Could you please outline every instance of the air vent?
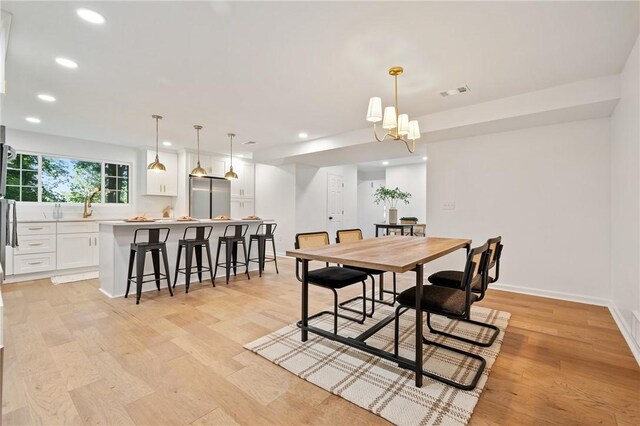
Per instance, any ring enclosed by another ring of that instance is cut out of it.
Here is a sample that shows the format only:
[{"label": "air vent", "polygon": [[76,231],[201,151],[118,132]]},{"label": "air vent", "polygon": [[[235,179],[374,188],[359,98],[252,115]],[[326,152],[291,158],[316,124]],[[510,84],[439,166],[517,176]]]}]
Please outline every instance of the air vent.
[{"label": "air vent", "polygon": [[244,145],[252,145],[258,143],[255,141],[246,141],[248,142],[243,142]]},{"label": "air vent", "polygon": [[464,85],[457,88],[444,91],[441,91],[440,94],[442,97],[446,97],[461,94],[470,91],[470,89],[468,85]]}]

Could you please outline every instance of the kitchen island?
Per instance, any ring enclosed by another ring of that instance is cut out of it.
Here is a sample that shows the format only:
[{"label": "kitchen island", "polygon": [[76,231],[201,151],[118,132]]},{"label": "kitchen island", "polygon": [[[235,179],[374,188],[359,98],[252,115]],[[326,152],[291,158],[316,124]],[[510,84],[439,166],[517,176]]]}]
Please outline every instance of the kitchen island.
[{"label": "kitchen island", "polygon": [[[215,257],[219,236],[223,235],[227,225],[240,224],[245,224],[249,226],[246,236],[247,246],[249,242],[249,235],[256,232],[263,220],[215,220],[203,219],[192,221],[180,221],[173,219],[150,222],[99,221],[100,244],[99,251],[99,263],[100,291],[111,297],[120,297],[125,296],[130,245],[133,241],[136,229],[145,228],[170,228],[170,233],[166,242],[170,277],[173,284],[178,246],[178,240],[182,238],[185,228],[189,226],[213,226],[210,242],[212,254],[212,262],[215,262]],[[143,283],[143,291],[156,290],[155,282]],[[148,257],[145,273],[153,272],[151,258]],[[185,274],[179,274],[177,285],[183,285],[185,281]],[[204,266],[208,266],[206,258],[202,260]],[[184,254],[181,261],[181,267],[184,267]],[[166,290],[166,283],[163,282],[161,288]],[[224,252],[221,252],[221,263],[224,259]],[[192,286],[198,281],[191,278]],[[224,277],[224,271],[218,275]],[[132,289],[135,296],[135,284]],[[239,260],[243,258],[241,254]],[[224,283],[224,279],[219,282]]]}]

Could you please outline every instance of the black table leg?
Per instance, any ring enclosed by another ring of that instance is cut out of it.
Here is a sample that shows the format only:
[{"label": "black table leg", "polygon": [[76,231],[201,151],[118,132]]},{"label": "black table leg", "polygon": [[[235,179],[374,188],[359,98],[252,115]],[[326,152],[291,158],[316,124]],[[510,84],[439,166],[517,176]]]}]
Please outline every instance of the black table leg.
[{"label": "black table leg", "polygon": [[375,228],[376,230],[375,234],[376,238],[379,236],[379,228],[376,224]]},{"label": "black table leg", "polygon": [[423,369],[423,313],[421,307],[421,301],[423,290],[423,265],[417,265],[415,269],[416,273],[416,292],[415,296],[416,304],[416,317],[415,340],[415,383],[416,387],[422,387],[423,379],[422,373]]},{"label": "black table leg", "polygon": [[302,322],[301,335],[301,340],[305,343],[308,339],[308,332],[307,328],[308,324],[308,269],[309,261],[304,259],[302,261],[302,307],[301,318]]}]

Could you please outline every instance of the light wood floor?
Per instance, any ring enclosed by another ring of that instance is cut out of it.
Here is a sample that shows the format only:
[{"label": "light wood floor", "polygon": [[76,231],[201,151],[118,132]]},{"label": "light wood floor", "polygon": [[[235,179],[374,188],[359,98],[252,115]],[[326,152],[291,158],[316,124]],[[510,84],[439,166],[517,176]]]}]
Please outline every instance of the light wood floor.
[{"label": "light wood floor", "polygon": [[[276,275],[271,264],[263,279],[239,277],[227,287],[221,279],[215,289],[208,283],[194,285],[187,296],[181,287],[174,298],[168,298],[168,291],[144,293],[140,306],[132,299],[109,299],[98,291],[97,279],[54,286],[46,280],[3,286],[5,309],[5,343],[3,424],[304,424],[378,424],[386,421],[309,383],[243,349],[243,344],[299,319],[299,286],[293,275],[293,261],[281,259],[280,275]],[[513,313],[504,342],[470,424],[630,424],[640,425],[640,370],[606,308],[496,291],[492,291],[482,305]],[[313,310],[330,304],[328,292],[312,288]],[[413,273],[402,278],[403,287],[411,284]]]}]

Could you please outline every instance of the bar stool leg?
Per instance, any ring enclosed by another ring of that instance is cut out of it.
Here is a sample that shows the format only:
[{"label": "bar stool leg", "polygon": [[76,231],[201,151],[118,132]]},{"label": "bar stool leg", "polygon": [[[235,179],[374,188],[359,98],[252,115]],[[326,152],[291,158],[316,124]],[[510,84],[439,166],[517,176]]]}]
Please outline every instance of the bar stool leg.
[{"label": "bar stool leg", "polygon": [[192,246],[188,244],[185,248],[185,285],[186,287],[185,292],[188,293],[189,289],[191,274],[192,259],[193,253],[193,248]]},{"label": "bar stool leg", "polygon": [[253,244],[254,237],[253,239],[251,235],[250,237],[248,249],[248,255],[251,256],[252,242]]},{"label": "bar stool leg", "polygon": [[276,270],[276,273],[279,274],[279,272],[277,262],[277,256],[276,251],[274,238],[272,236],[271,241],[273,249],[274,262]]},{"label": "bar stool leg", "polygon": [[213,271],[215,267],[212,264],[212,260],[210,246],[209,241],[208,240],[205,244],[205,245],[209,267],[210,277],[211,275],[212,286],[215,287],[215,285]]},{"label": "bar stool leg", "polygon": [[159,250],[155,249],[154,248],[151,252],[152,259],[156,285],[158,291],[160,291],[160,267],[159,254],[160,256]]},{"label": "bar stool leg", "polygon": [[162,251],[164,267],[165,271],[165,276],[167,281],[167,285],[170,293],[170,296],[173,297],[173,293],[170,278],[170,273],[168,259],[166,251],[166,249],[163,249]]},{"label": "bar stool leg", "polygon": [[244,240],[243,239],[242,244],[244,254],[245,264],[245,272],[249,280],[250,280],[250,277],[248,269],[249,262],[248,259],[247,248]]},{"label": "bar stool leg", "polygon": [[237,270],[237,257],[238,243],[234,241],[232,244],[232,249],[233,247],[232,253],[233,265],[233,269],[234,277],[236,276]]},{"label": "bar stool leg", "polygon": [[258,242],[258,246],[259,268],[259,275],[261,278],[261,275],[264,269],[265,261],[266,242],[266,238],[259,238]]},{"label": "bar stool leg", "polygon": [[127,284],[126,289],[125,298],[127,298],[129,293],[133,270],[135,257],[135,250],[130,250],[129,263],[127,279]]},{"label": "bar stool leg", "polygon": [[182,244],[179,244],[178,247],[177,258],[175,272],[174,280],[173,285],[173,287],[174,289],[177,282],[179,272],[181,256],[182,252]]},{"label": "bar stool leg", "polygon": [[215,263],[215,266],[213,274],[213,280],[214,282],[217,275],[217,271],[219,263],[219,257],[221,249],[221,245],[222,245],[221,241],[219,239],[217,247],[217,251]]},{"label": "bar stool leg", "polygon": [[139,303],[141,297],[144,274],[146,253],[143,249],[143,251],[138,251],[137,255],[136,264],[136,304],[140,304]]},{"label": "bar stool leg", "polygon": [[198,279],[199,277],[199,282],[202,283],[202,246],[198,245],[194,246],[196,260]]},{"label": "bar stool leg", "polygon": [[228,243],[225,243],[226,253],[225,269],[226,275],[226,283],[228,286],[230,274],[231,268],[232,248],[232,244]]}]

